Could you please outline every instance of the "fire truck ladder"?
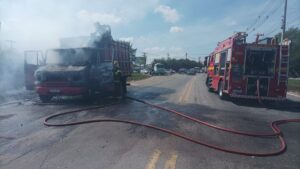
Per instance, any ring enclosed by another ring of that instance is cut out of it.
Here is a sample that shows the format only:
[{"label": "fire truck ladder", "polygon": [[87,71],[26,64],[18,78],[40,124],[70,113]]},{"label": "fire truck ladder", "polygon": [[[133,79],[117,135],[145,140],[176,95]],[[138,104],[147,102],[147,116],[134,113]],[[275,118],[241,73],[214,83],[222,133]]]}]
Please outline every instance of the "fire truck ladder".
[{"label": "fire truck ladder", "polygon": [[288,80],[289,64],[289,54],[290,42],[287,42],[287,44],[281,44],[280,54],[280,58],[278,76],[278,85],[282,83],[285,83],[287,85]]}]

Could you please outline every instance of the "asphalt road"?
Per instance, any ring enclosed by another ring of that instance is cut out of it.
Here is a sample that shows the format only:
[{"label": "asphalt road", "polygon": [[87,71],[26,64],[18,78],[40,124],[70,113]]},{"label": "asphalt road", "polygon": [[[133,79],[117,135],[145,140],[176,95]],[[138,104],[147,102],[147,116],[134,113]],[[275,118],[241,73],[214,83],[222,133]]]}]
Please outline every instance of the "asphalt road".
[{"label": "asphalt road", "polygon": [[[49,115],[71,109],[89,106],[78,98],[72,99],[61,99],[55,100],[53,105],[38,105],[34,94],[26,92],[19,95],[31,95],[31,99],[19,100],[0,105],[0,168],[9,169],[95,169],[203,169],[300,169],[300,124],[289,124],[281,126],[288,145],[287,151],[281,155],[269,157],[251,157],[225,153],[186,141],[186,140],[150,129],[127,124],[111,123],[98,123],[67,127],[47,127],[42,124],[44,118]],[[189,115],[217,125],[252,132],[266,132],[271,131],[269,123],[274,120],[290,118],[300,118],[300,98],[289,96],[289,100],[284,103],[261,106],[254,101],[220,100],[216,94],[208,92],[205,83],[205,74],[193,76],[175,74],[171,76],[162,76],[154,77],[141,81],[131,83],[128,95],[184,112]],[[235,149],[256,152],[269,151],[278,148],[278,140],[269,138],[269,139],[242,137],[214,130],[194,123],[166,112],[158,110],[136,102],[126,100],[119,104],[101,109],[83,112],[54,120],[58,122],[106,117],[139,121],[182,132],[200,140],[217,145]],[[111,99],[105,102],[111,103],[117,100]]]}]

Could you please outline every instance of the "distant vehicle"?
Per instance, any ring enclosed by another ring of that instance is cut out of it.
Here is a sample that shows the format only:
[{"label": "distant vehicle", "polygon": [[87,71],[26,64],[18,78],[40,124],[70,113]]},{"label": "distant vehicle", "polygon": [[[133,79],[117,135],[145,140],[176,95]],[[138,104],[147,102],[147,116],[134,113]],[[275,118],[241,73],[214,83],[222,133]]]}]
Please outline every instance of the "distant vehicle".
[{"label": "distant vehicle", "polygon": [[165,67],[164,69],[164,65],[160,63],[156,63],[154,66],[154,69],[153,74],[156,75],[166,75],[166,72],[167,74]]},{"label": "distant vehicle", "polygon": [[199,70],[199,73],[204,73],[205,71],[205,69],[203,68]]},{"label": "distant vehicle", "polygon": [[197,73],[201,73],[200,70],[202,69],[199,67],[194,67],[194,68],[196,72]]},{"label": "distant vehicle", "polygon": [[[114,41],[110,34],[110,27],[104,34],[91,36],[90,39],[98,39],[90,47],[70,48],[62,48],[47,50],[45,57],[45,65],[37,65],[34,75],[35,78],[30,80],[35,80],[35,89],[39,96],[41,101],[46,102],[50,101],[53,96],[69,96],[80,95],[90,97],[97,93],[100,94],[107,94],[115,96],[124,96],[126,92],[126,82],[132,71],[132,67],[130,54],[131,48],[129,42]],[[25,55],[25,74],[27,75],[33,73],[32,69],[27,69],[28,65],[26,61],[27,57]],[[31,78],[26,78],[27,82]]]},{"label": "distant vehicle", "polygon": [[172,69],[170,69],[171,74],[177,73],[176,72],[176,71]]},{"label": "distant vehicle", "polygon": [[149,74],[150,71],[146,69],[142,69],[140,72],[140,73],[145,74]]},{"label": "distant vehicle", "polygon": [[196,75],[196,70],[193,68],[189,69],[188,69],[186,73],[189,75]]},{"label": "distant vehicle", "polygon": [[187,69],[185,68],[180,68],[178,71],[178,73],[183,74],[187,73]]},{"label": "distant vehicle", "polygon": [[257,99],[259,95],[262,100],[286,100],[289,61],[289,47],[290,41],[286,40],[279,45],[274,38],[266,38],[265,41],[259,41],[259,34],[254,43],[247,43],[246,40],[247,34],[243,32],[240,32],[219,43],[215,50],[210,55],[207,59],[207,78],[206,83],[210,91],[217,91],[221,99],[227,96],[238,98]]}]

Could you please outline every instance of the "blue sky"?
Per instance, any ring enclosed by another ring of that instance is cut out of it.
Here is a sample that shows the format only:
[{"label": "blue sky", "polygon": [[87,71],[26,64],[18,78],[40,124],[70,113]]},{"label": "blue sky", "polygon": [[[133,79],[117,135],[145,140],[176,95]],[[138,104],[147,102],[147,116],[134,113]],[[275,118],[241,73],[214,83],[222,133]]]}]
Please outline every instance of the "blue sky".
[{"label": "blue sky", "polygon": [[[191,59],[196,59],[204,56],[212,51],[218,42],[238,31],[245,31],[247,27],[256,23],[248,37],[251,41],[257,32],[273,35],[280,30],[280,22],[283,9],[283,0],[203,0],[102,0],[0,0],[0,19],[1,23],[0,39],[3,46],[7,45],[6,40],[15,40],[14,46],[20,50],[33,49],[44,49],[58,47],[59,37],[66,37],[88,35],[93,31],[93,23],[97,21],[103,24],[107,24],[111,25],[114,38],[130,41],[138,50],[137,55],[141,55],[143,51],[148,54],[150,61],[154,58],[167,56],[168,52],[170,57],[179,58],[183,58],[186,51]],[[300,0],[288,0],[288,27],[295,26],[299,27],[300,21]],[[261,16],[259,20],[257,16]]]}]

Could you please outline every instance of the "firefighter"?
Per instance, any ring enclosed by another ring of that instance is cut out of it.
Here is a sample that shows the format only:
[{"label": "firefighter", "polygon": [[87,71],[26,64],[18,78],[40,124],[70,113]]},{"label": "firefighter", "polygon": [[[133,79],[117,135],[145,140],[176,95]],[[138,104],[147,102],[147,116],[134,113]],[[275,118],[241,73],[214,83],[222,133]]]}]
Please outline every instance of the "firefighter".
[{"label": "firefighter", "polygon": [[114,76],[113,74],[114,80],[115,90],[119,96],[122,96],[120,97],[124,98],[124,93],[123,82],[122,80],[120,67],[118,61],[115,60],[113,63],[113,70]]},{"label": "firefighter", "polygon": [[115,60],[113,63],[113,67],[114,79],[115,82],[120,82],[121,78],[121,72],[120,67],[118,61]]}]

